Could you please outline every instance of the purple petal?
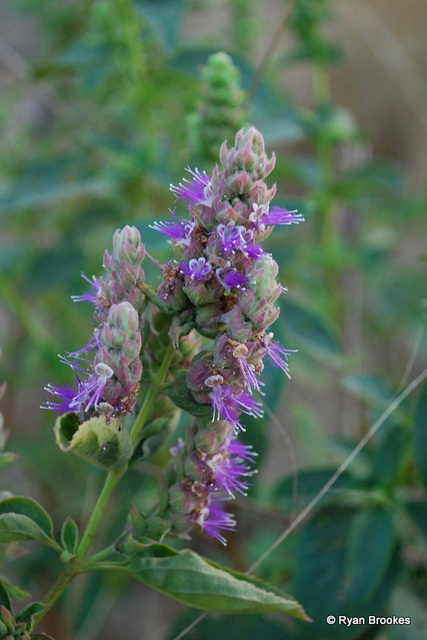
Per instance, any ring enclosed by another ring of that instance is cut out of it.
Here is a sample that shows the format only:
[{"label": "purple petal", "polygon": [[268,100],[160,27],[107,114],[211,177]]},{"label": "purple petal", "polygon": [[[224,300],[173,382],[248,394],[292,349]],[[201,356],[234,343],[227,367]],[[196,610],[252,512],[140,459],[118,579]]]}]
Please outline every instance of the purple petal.
[{"label": "purple petal", "polygon": [[207,262],[206,258],[202,257],[196,259],[192,259],[187,263],[183,262],[180,266],[181,271],[188,275],[193,279],[197,280],[201,280],[209,276],[212,270],[212,266]]},{"label": "purple petal", "polygon": [[252,416],[258,418],[263,416],[263,412],[261,403],[255,401],[253,397],[248,393],[242,390],[236,397],[236,401],[239,408],[242,412]]},{"label": "purple petal", "polygon": [[268,344],[264,344],[268,356],[270,361],[273,366],[279,368],[290,378],[289,366],[287,362],[288,356],[297,351],[284,348],[279,342],[269,342]]},{"label": "purple petal", "polygon": [[89,291],[84,293],[80,295],[72,295],[71,297],[74,302],[79,302],[83,301],[86,302],[90,302],[94,304],[98,304],[98,294],[100,287],[98,280],[95,276],[92,276],[92,279],[90,279],[83,273],[81,273],[81,277],[87,281],[95,290],[95,292]]},{"label": "purple petal", "polygon": [[202,508],[197,522],[206,532],[209,537],[213,537],[220,541],[224,545],[226,545],[226,539],[220,532],[220,530],[235,530],[236,524],[234,517],[226,512],[224,508],[221,504],[223,500],[212,497],[210,504]]},{"label": "purple petal", "polygon": [[176,221],[162,222],[156,222],[152,225],[149,225],[150,228],[162,233],[170,238],[178,244],[183,244],[187,246],[191,243],[191,234],[196,224],[194,221],[184,220],[180,221],[172,210],[172,214]]},{"label": "purple petal", "polygon": [[72,387],[56,387],[52,385],[48,384],[45,388],[50,394],[55,396],[59,398],[59,402],[46,401],[41,408],[54,410],[60,414],[63,414],[74,410],[72,406],[76,392]]},{"label": "purple petal", "polygon": [[301,214],[297,214],[297,210],[290,211],[284,208],[278,206],[274,206],[270,211],[263,215],[260,221],[265,225],[275,225],[277,224],[282,225],[297,224],[304,221],[304,219]]},{"label": "purple petal", "polygon": [[228,267],[224,268],[220,268],[216,269],[216,275],[219,281],[228,292],[231,288],[241,288],[247,283],[247,279],[245,275],[238,272],[235,267]]},{"label": "purple petal", "polygon": [[211,178],[205,171],[201,172],[196,168],[194,171],[189,167],[185,168],[192,176],[191,180],[184,178],[183,180],[178,186],[170,185],[170,190],[174,193],[176,200],[180,199],[184,199],[196,205],[201,204],[208,206],[212,204]]}]

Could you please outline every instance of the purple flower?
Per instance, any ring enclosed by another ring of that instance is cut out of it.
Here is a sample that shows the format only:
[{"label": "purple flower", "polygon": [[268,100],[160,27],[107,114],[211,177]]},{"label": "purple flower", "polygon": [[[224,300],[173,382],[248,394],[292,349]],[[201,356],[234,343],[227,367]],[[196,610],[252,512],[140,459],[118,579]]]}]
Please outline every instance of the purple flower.
[{"label": "purple flower", "polygon": [[227,256],[233,254],[237,251],[241,251],[246,256],[255,259],[257,259],[265,253],[259,244],[253,244],[253,232],[247,229],[242,225],[235,225],[233,220],[226,225],[220,223],[217,228],[217,233],[221,241],[222,252]]},{"label": "purple flower", "polygon": [[205,171],[201,172],[196,168],[194,171],[189,167],[185,169],[193,176],[192,180],[185,178],[183,180],[178,186],[170,185],[170,190],[173,192],[177,199],[184,199],[195,205],[202,204],[208,206],[212,205],[213,196],[211,182],[211,178]]},{"label": "purple flower", "polygon": [[201,257],[197,259],[192,259],[187,263],[183,262],[180,266],[181,271],[187,275],[188,275],[194,280],[202,280],[208,277],[212,271],[212,267],[207,261],[205,257]]},{"label": "purple flower", "polygon": [[301,214],[297,214],[297,210],[290,211],[284,208],[278,207],[280,206],[276,206],[262,216],[260,220],[264,225],[275,225],[277,224],[282,225],[297,224],[304,221],[304,219]]},{"label": "purple flower", "polygon": [[257,418],[263,417],[264,414],[261,403],[256,401],[250,394],[242,390],[240,393],[235,396],[235,400],[238,407],[240,411],[247,414]]},{"label": "purple flower", "polygon": [[220,530],[234,531],[236,527],[236,522],[233,516],[225,511],[222,502],[227,498],[222,498],[212,495],[209,504],[201,508],[197,521],[197,522],[209,537],[218,539],[225,547],[226,543],[226,539],[220,532]]},{"label": "purple flower", "polygon": [[248,348],[243,344],[239,344],[234,348],[233,353],[233,357],[237,359],[242,377],[245,383],[246,387],[250,390],[253,388],[260,390],[260,384],[255,374],[255,367],[249,363],[246,358],[248,352]]},{"label": "purple flower", "polygon": [[239,447],[233,448],[234,442],[239,442],[233,437],[227,444],[223,452],[219,451],[207,460],[207,465],[211,468],[215,475],[216,482],[218,487],[222,487],[232,498],[235,492],[245,495],[248,487],[248,482],[243,479],[253,475],[255,471],[250,469],[245,460],[253,462],[255,454],[251,451],[251,447],[238,443]]},{"label": "purple flower", "polygon": [[230,222],[226,225],[220,223],[217,228],[217,233],[221,241],[223,253],[226,255],[233,253],[237,250],[243,250],[246,246],[249,240],[246,228],[241,225],[236,225],[232,222]]},{"label": "purple flower", "polygon": [[61,414],[67,413],[74,410],[72,406],[76,393],[74,388],[65,386],[61,387],[57,387],[50,384],[48,384],[44,389],[50,393],[50,394],[59,398],[59,402],[55,402],[47,401],[40,408],[46,409],[50,409],[55,411]]},{"label": "purple flower", "polygon": [[189,246],[191,242],[191,235],[196,225],[194,220],[190,221],[186,220],[180,221],[172,210],[172,214],[175,219],[175,221],[155,223],[149,226],[153,229],[162,233],[172,239],[177,245],[182,244],[186,246]]},{"label": "purple flower", "polygon": [[92,276],[92,280],[87,277],[84,273],[81,273],[81,277],[87,281],[91,285],[95,291],[94,292],[90,291],[84,293],[80,295],[72,295],[71,297],[74,302],[82,302],[80,301],[90,302],[96,305],[99,302],[98,298],[98,294],[100,289],[100,285],[98,279],[94,276]]},{"label": "purple flower", "polygon": [[263,417],[263,411],[260,403],[254,400],[251,394],[242,390],[237,391],[231,386],[226,383],[222,375],[218,374],[207,377],[205,385],[212,390],[209,394],[211,401],[213,412],[213,416],[212,421],[219,420],[225,420],[234,426],[235,430],[245,430],[239,421],[239,413],[242,412],[255,417]]},{"label": "purple flower", "polygon": [[205,381],[205,386],[212,390],[209,394],[211,401],[213,412],[213,416],[212,421],[219,420],[225,420],[234,425],[238,423],[239,412],[237,409],[232,390],[230,387],[224,384],[224,378],[219,374],[209,376]]},{"label": "purple flower", "polygon": [[102,400],[102,394],[106,385],[108,380],[114,375],[113,369],[108,365],[102,362],[98,362],[93,368],[92,372],[85,381],[80,384],[79,390],[70,404],[71,408],[77,412],[83,412],[87,413],[92,406],[96,409],[99,404]]},{"label": "purple flower", "polygon": [[242,288],[246,284],[247,280],[246,276],[238,272],[236,268],[229,266],[230,267],[220,268],[216,269],[215,273],[219,281],[226,291],[230,291],[231,288]]},{"label": "purple flower", "polygon": [[267,355],[270,361],[273,366],[279,368],[290,378],[289,366],[287,362],[289,355],[297,351],[284,348],[279,342],[270,341],[274,334],[270,334],[261,342],[266,350]]}]

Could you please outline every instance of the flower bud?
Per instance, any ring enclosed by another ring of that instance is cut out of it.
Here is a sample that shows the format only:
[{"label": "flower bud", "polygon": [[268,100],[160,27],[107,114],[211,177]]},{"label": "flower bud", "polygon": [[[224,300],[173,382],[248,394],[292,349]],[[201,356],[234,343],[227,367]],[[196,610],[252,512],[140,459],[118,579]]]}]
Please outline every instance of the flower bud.
[{"label": "flower bud", "polygon": [[113,237],[113,255],[115,259],[121,263],[129,263],[132,265],[139,265],[142,261],[145,255],[145,249],[142,243],[139,231],[134,227],[126,225],[122,230],[116,230]]},{"label": "flower bud", "polygon": [[108,420],[103,416],[92,418],[80,424],[76,413],[67,413],[57,419],[54,429],[56,441],[61,450],[65,452],[71,452],[89,461],[95,465],[107,469],[121,469],[125,468],[133,452],[133,447],[130,435],[117,418],[112,418]]}]

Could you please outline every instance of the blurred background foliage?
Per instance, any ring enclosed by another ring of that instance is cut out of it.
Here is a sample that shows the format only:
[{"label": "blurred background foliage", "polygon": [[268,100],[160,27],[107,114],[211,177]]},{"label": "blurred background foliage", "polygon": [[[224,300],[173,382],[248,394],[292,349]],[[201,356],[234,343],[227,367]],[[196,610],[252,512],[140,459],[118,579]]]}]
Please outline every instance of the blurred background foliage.
[{"label": "blurred background foliage", "polygon": [[[394,3],[384,0],[340,3],[336,0],[36,0],[3,0],[0,7],[0,131],[0,315],[1,377],[9,385],[0,402],[11,449],[20,457],[1,469],[0,490],[33,496],[49,509],[58,528],[68,513],[79,522],[85,521],[101,482],[100,473],[54,449],[51,415],[39,410],[46,383],[70,382],[56,355],[85,345],[91,324],[90,311],[69,298],[85,289],[79,273],[100,274],[103,252],[117,227],[136,224],[151,254],[162,263],[169,255],[162,236],[149,228],[151,222],[168,219],[174,204],[168,185],[181,181],[186,165],[211,170],[223,138],[230,139],[245,122],[257,126],[278,158],[273,178],[279,188],[276,203],[303,213],[306,223],[293,228],[276,228],[269,245],[281,268],[282,285],[288,287],[274,331],[287,347],[299,350],[291,361],[292,381],[287,384],[271,370],[265,370],[267,417],[262,421],[249,421],[245,437],[259,452],[260,471],[247,499],[237,501],[239,527],[224,551],[195,536],[193,547],[238,569],[247,570],[320,490],[394,398],[426,364],[425,244],[427,109],[427,11],[423,0]],[[185,636],[189,639],[229,638],[418,640],[427,631],[427,389],[424,384],[396,410],[317,505],[303,525],[262,563],[256,573],[294,594],[314,620],[310,625],[282,618],[209,616]],[[62,640],[124,637],[157,640],[173,639],[197,615],[119,576],[79,579],[50,620],[48,632]],[[160,460],[133,470],[122,484],[104,533],[121,528],[131,494],[138,505],[149,504],[156,496]],[[17,547],[11,568],[22,587],[42,596],[59,569],[49,551],[34,549],[30,559]],[[326,625],[326,615],[412,617],[411,626]],[[156,284],[156,271],[147,263],[147,279]]]}]

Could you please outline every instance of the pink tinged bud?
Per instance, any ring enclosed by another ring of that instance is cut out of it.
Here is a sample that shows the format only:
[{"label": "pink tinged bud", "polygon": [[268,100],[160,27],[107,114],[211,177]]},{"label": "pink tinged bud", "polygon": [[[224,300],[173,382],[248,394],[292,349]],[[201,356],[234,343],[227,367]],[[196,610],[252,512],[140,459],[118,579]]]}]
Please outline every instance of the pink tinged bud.
[{"label": "pink tinged bud", "polygon": [[169,313],[177,313],[188,307],[188,300],[183,290],[184,284],[181,278],[175,277],[177,278],[164,279],[159,288],[157,293],[160,302],[165,311]]},{"label": "pink tinged bud", "polygon": [[144,270],[139,265],[135,265],[127,263],[124,263],[121,268],[119,274],[120,280],[126,291],[130,291],[132,288],[137,286],[139,282],[143,282],[145,277]]},{"label": "pink tinged bud", "polygon": [[235,305],[230,311],[222,316],[222,320],[226,326],[231,336],[235,339],[241,341],[247,341],[251,336],[253,331],[252,329],[252,325],[244,315],[240,305]]},{"label": "pink tinged bud", "polygon": [[257,153],[253,153],[253,146],[249,140],[248,140],[243,147],[237,150],[233,156],[232,159],[233,164],[237,166],[245,169],[248,171],[253,171],[257,166],[259,159]]},{"label": "pink tinged bud", "polygon": [[224,442],[232,435],[234,430],[232,425],[226,421],[214,421],[209,427],[205,425],[197,430],[194,439],[195,447],[205,455],[211,455],[217,452],[224,446]]},{"label": "pink tinged bud", "polygon": [[107,325],[113,332],[123,330],[127,336],[135,336],[139,328],[139,319],[138,314],[132,305],[128,302],[125,301],[118,304],[112,305],[109,311],[107,319]]},{"label": "pink tinged bud", "polygon": [[205,304],[197,308],[196,309],[195,321],[197,326],[197,330],[204,336],[209,337],[215,337],[224,327],[223,314],[224,316],[224,305],[221,301],[217,303],[209,304]]},{"label": "pink tinged bud", "polygon": [[[178,483],[169,488],[169,504],[172,510],[186,515],[190,514],[199,507],[200,498],[189,489],[185,488],[182,483]],[[189,482],[189,486],[191,486]]]},{"label": "pink tinged bud", "polygon": [[227,181],[227,186],[233,194],[240,195],[244,194],[250,189],[253,184],[251,177],[246,171],[240,171],[232,175]]},{"label": "pink tinged bud", "polygon": [[132,264],[140,264],[145,256],[145,249],[141,242],[140,232],[134,227],[126,225],[122,230],[116,230],[116,231],[113,237],[113,257],[120,262],[126,262]]}]

